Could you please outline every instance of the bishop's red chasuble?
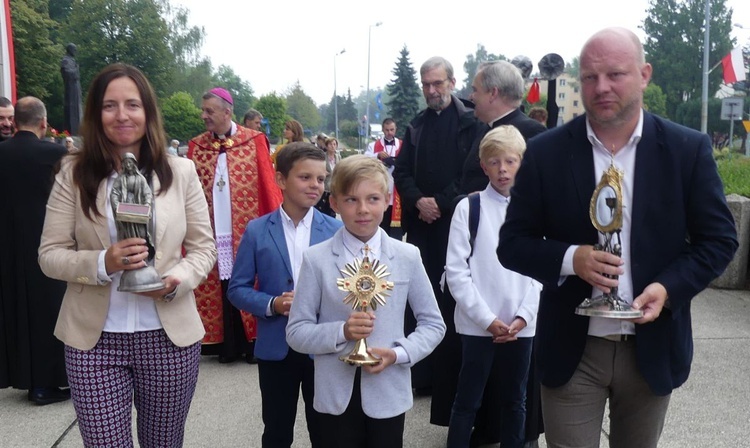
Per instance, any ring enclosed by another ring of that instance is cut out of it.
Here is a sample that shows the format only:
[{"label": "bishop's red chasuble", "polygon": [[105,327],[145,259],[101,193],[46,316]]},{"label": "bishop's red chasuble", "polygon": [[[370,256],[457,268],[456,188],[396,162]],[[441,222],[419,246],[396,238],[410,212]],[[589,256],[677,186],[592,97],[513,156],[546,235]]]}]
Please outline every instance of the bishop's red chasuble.
[{"label": "bishop's red chasuble", "polygon": [[[237,126],[237,132],[223,141],[214,138],[212,132],[206,132],[194,138],[189,142],[188,157],[193,160],[207,200],[212,227],[214,228],[213,191],[218,156],[223,148],[227,156],[227,175],[229,179],[231,199],[231,219],[233,252],[235,257],[243,234],[249,221],[272,211],[279,207],[282,201],[282,195],[275,182],[275,172],[270,158],[268,141],[264,133]],[[224,342],[224,331],[222,305],[222,292],[218,266],[214,266],[207,278],[195,291],[197,307],[205,328],[206,333],[202,342],[207,345]],[[244,330],[249,341],[255,339],[257,332],[255,318],[249,313],[241,311]]]}]

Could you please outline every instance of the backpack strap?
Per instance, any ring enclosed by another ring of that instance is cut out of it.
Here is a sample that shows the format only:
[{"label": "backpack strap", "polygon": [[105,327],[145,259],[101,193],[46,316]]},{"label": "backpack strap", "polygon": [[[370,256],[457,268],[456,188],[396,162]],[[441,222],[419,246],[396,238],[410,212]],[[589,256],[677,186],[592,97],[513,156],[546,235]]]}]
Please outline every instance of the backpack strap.
[{"label": "backpack strap", "polygon": [[469,240],[471,249],[469,257],[473,256],[474,245],[478,229],[480,212],[480,197],[479,192],[474,192],[468,195],[469,203]]}]

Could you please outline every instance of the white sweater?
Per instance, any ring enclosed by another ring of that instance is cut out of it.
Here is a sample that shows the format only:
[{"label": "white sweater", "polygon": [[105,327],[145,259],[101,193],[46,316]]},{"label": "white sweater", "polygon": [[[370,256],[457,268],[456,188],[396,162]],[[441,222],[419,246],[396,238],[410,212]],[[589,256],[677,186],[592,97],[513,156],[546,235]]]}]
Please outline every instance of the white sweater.
[{"label": "white sweater", "polygon": [[480,218],[472,257],[467,260],[470,254],[469,233],[469,204],[468,197],[460,201],[455,210],[451,224],[446,263],[446,281],[457,304],[454,315],[456,331],[460,334],[476,336],[491,336],[487,329],[496,318],[509,325],[515,317],[522,317],[528,325],[518,333],[518,337],[534,337],[541,284],[530,278],[504,268],[498,260],[496,252],[498,245],[500,229],[505,220],[509,198],[504,197],[489,185],[486,189],[480,193]]}]

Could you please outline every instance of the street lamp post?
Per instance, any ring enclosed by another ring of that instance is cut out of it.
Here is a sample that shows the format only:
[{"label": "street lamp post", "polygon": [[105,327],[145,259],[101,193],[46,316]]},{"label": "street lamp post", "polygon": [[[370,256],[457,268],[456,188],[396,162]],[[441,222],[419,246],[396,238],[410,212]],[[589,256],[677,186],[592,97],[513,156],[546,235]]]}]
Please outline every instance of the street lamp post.
[{"label": "street lamp post", "polygon": [[368,53],[367,76],[366,105],[366,112],[365,119],[366,123],[364,132],[366,137],[366,142],[368,141],[370,120],[369,108],[370,104],[370,53],[371,35],[371,31],[373,27],[378,27],[383,24],[381,20],[373,25],[370,25],[368,29]]},{"label": "street lamp post", "polygon": [[338,109],[337,83],[336,74],[336,60],[337,56],[342,54],[347,50],[343,49],[334,55],[334,100],[335,122],[335,136],[338,141],[339,137],[339,130]]},{"label": "street lamp post", "polygon": [[701,109],[701,133],[707,133],[708,101],[708,91],[709,85],[708,81],[709,75],[709,58],[710,36],[710,0],[705,0],[705,25],[704,40],[703,63],[702,86]]}]

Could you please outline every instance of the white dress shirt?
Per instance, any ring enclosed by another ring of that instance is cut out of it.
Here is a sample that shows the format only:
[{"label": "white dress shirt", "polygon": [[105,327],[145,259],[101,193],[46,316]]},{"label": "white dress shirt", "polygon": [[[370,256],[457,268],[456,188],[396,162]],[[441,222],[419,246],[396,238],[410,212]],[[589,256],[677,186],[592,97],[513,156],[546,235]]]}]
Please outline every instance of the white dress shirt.
[{"label": "white dress shirt", "polygon": [[281,215],[283,228],[289,257],[293,272],[293,281],[296,286],[300,269],[302,263],[303,253],[310,245],[311,229],[314,213],[314,209],[310,208],[306,214],[295,227],[294,222],[284,210],[282,205],[279,210]]},{"label": "white dress shirt", "polygon": [[541,284],[528,277],[507,269],[499,263],[496,251],[499,240],[499,231],[505,219],[510,198],[500,194],[490,184],[486,189],[480,192],[480,213],[473,254],[469,257],[471,250],[469,239],[469,199],[465,198],[458,203],[452,218],[447,250],[445,279],[456,302],[454,318],[457,333],[465,335],[491,337],[491,333],[486,330],[494,320],[498,319],[509,326],[516,317],[524,318],[526,326],[518,333],[517,337],[534,337]]},{"label": "white dress shirt", "polygon": [[[621,299],[632,305],[634,299],[633,290],[631,263],[631,225],[635,162],[637,146],[642,136],[643,122],[643,111],[641,110],[639,121],[627,144],[612,157],[610,149],[605,148],[593,131],[587,118],[587,136],[592,145],[594,161],[595,177],[598,182],[602,175],[609,167],[611,163],[623,173],[622,183],[623,217],[623,223],[620,235],[622,250],[623,274],[619,276],[619,283],[618,292]],[[592,336],[603,336],[615,334],[635,334],[635,326],[632,322],[624,320],[599,317],[590,317],[588,334]],[[573,268],[573,255],[578,246],[571,246],[566,252],[561,271],[561,275],[575,275]],[[602,295],[602,291],[596,288],[592,288],[591,299]],[[604,244],[604,237],[599,233],[599,243]]]},{"label": "white dress shirt", "polygon": [[[117,333],[131,333],[141,331],[147,331],[159,329],[163,327],[158,315],[154,299],[139,294],[117,291],[121,279],[122,271],[115,272],[110,275],[107,274],[104,260],[106,249],[99,253],[98,278],[100,284],[113,283],[110,292],[109,307],[103,331]],[[117,231],[110,201],[110,196],[114,181],[119,175],[114,171],[107,179],[106,211],[111,245],[118,241]]]}]

